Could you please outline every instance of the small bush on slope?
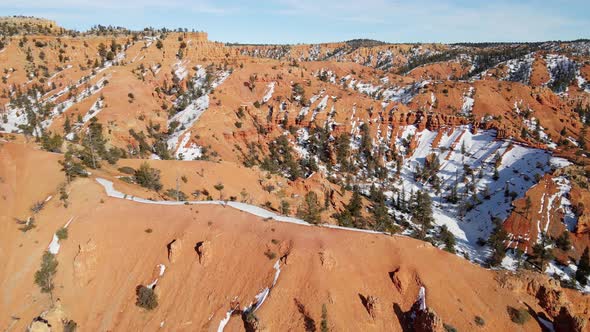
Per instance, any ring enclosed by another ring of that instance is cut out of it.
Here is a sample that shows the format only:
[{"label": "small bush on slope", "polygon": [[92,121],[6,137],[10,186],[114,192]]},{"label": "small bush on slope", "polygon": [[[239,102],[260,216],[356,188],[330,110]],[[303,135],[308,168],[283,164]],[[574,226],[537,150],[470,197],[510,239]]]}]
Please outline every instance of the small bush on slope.
[{"label": "small bush on slope", "polygon": [[68,232],[67,228],[63,227],[57,230],[56,235],[57,236],[59,240],[64,240],[68,238]]},{"label": "small bush on slope", "polygon": [[136,288],[137,301],[136,299],[136,305],[147,310],[151,310],[155,309],[158,305],[157,296],[151,288],[141,285]]},{"label": "small bush on slope", "polygon": [[524,325],[531,317],[527,310],[523,308],[519,309],[514,308],[509,306],[507,309],[510,317],[513,322],[520,325]]},{"label": "small bush on slope", "polygon": [[135,171],[135,179],[137,183],[143,187],[157,191],[162,190],[162,185],[160,182],[160,170],[150,167],[148,163],[145,162],[141,164],[140,168]]}]

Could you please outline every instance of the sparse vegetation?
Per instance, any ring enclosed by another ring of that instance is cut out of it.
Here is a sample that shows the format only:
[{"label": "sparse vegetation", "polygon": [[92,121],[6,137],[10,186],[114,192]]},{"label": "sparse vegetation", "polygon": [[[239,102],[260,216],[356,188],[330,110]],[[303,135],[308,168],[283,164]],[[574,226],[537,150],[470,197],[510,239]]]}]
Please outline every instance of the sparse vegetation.
[{"label": "sparse vegetation", "polygon": [[136,183],[143,187],[153,190],[158,191],[162,189],[162,185],[160,182],[160,170],[150,167],[148,163],[145,162],[140,165],[139,169],[135,170],[135,174],[134,176]]},{"label": "sparse vegetation", "polygon": [[146,286],[140,285],[136,289],[136,294],[137,298],[136,301],[136,305],[147,310],[151,310],[155,309],[158,305],[158,301],[157,296],[152,288]]},{"label": "sparse vegetation", "polygon": [[59,240],[66,240],[68,237],[68,229],[64,227],[62,227],[55,232],[57,233],[55,233]]},{"label": "sparse vegetation", "polygon": [[35,273],[35,282],[40,288],[42,293],[52,293],[54,286],[53,279],[57,270],[58,263],[54,255],[47,251],[43,255],[40,269]]},{"label": "sparse vegetation", "polygon": [[519,325],[523,325],[528,321],[530,320],[531,316],[527,310],[523,308],[519,309],[514,308],[509,306],[507,309],[508,313],[509,316],[512,321],[513,322]]}]

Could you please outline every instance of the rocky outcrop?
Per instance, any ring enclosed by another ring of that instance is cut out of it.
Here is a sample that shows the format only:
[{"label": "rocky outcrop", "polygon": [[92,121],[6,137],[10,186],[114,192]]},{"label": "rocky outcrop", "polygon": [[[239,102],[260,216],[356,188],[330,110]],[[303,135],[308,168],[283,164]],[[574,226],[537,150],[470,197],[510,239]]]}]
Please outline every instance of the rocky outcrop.
[{"label": "rocky outcrop", "polygon": [[553,324],[556,332],[582,332],[587,331],[588,323],[588,318],[584,318],[580,316],[576,316],[571,313],[569,307],[562,307],[559,313],[555,318]]},{"label": "rocky outcrop", "polygon": [[63,331],[64,324],[69,323],[66,313],[63,308],[59,298],[49,310],[42,313],[38,316],[34,318],[32,322],[27,329],[28,332],[44,332],[59,331]]},{"label": "rocky outcrop", "polygon": [[198,256],[199,264],[203,265],[207,265],[210,260],[211,256],[211,243],[208,241],[201,241],[197,242],[194,248],[197,255]]},{"label": "rocky outcrop", "polygon": [[422,286],[419,291],[417,299],[409,311],[404,314],[404,323],[406,327],[412,331],[419,332],[443,332],[445,331],[442,320],[433,309],[426,306],[426,289]]},{"label": "rocky outcrop", "polygon": [[174,263],[178,258],[181,254],[182,246],[182,240],[180,239],[174,239],[174,240],[170,242],[167,246],[168,254],[168,258],[171,263]]},{"label": "rocky outcrop", "polygon": [[430,308],[426,308],[426,310],[418,311],[414,320],[413,327],[414,332],[441,332],[445,331],[441,318]]},{"label": "rocky outcrop", "polygon": [[584,295],[575,291],[567,292],[562,288],[557,281],[549,278],[547,276],[526,271],[523,271],[518,275],[508,272],[500,273],[497,279],[501,287],[511,290],[516,293],[525,293],[536,298],[539,304],[549,316],[553,318],[556,331],[584,331],[588,325],[588,315],[590,312],[590,303],[587,298],[583,300]]},{"label": "rocky outcrop", "polygon": [[379,309],[379,303],[378,298],[375,297],[370,295],[366,297],[365,297],[361,295],[361,299],[365,308],[371,317],[374,319],[377,317]]}]

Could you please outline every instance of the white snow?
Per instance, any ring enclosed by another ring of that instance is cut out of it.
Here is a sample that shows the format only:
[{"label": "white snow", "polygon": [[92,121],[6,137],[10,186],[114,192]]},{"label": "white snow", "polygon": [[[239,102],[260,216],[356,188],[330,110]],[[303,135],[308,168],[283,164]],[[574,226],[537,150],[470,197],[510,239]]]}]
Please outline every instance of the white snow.
[{"label": "white snow", "polygon": [[420,303],[419,304],[419,309],[420,311],[424,311],[427,309],[426,302],[426,291],[424,286],[421,286],[419,290],[418,296],[416,302]]},{"label": "white snow", "polygon": [[[50,243],[48,247],[48,250],[51,254],[56,255],[58,254],[60,250],[60,246],[59,239],[56,234],[54,234]],[[66,228],[70,225],[74,218],[72,216],[65,225],[64,228]],[[47,200],[45,201],[48,201],[53,196],[49,196]]]},{"label": "white snow", "polygon": [[467,116],[471,115],[474,104],[474,97],[473,99],[474,93],[474,87],[471,86],[465,94],[464,93],[463,99],[463,103],[461,111],[463,115]]},{"label": "white snow", "polygon": [[157,284],[160,278],[163,276],[166,269],[166,266],[163,264],[158,264],[157,266],[159,270],[159,273],[158,278],[156,278],[153,282],[146,286],[152,290]]},{"label": "white snow", "polygon": [[266,103],[271,99],[273,95],[276,82],[272,82],[268,84],[266,93],[265,94],[262,100],[262,103]]},{"label": "white snow", "polygon": [[[169,148],[174,149],[176,155],[178,155],[177,151],[179,147],[179,138],[189,131],[199,118],[209,107],[209,95],[210,91],[204,91],[203,95],[190,103],[185,109],[176,114],[168,120],[168,125],[174,121],[178,121],[179,127],[175,132],[171,134],[167,142]],[[195,87],[199,88],[203,88],[206,83],[207,74],[206,70],[199,66],[197,66],[197,71],[194,80]],[[213,89],[220,85],[229,76],[229,72],[223,72],[217,75],[210,88]],[[188,154],[196,155],[196,149],[191,148],[191,151],[184,151]]]},{"label": "white snow", "polygon": [[51,254],[56,255],[59,253],[60,248],[59,239],[56,234],[54,234],[51,242],[48,248],[48,250]]},{"label": "white snow", "polygon": [[232,309],[227,312],[225,318],[221,320],[217,330],[217,332],[223,332],[226,325],[228,324],[232,314],[234,310]]},{"label": "white snow", "polygon": [[174,64],[173,65],[174,74],[176,78],[180,81],[184,80],[188,75],[189,71],[186,67],[190,61],[186,60],[180,60]]}]

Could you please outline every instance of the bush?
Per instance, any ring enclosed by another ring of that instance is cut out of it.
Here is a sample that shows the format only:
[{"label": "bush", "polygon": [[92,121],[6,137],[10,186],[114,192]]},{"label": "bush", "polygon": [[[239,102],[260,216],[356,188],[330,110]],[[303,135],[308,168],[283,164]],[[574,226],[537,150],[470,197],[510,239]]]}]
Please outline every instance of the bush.
[{"label": "bush", "polygon": [[264,253],[270,261],[271,260],[276,258],[276,254],[273,252],[269,250],[268,250]]},{"label": "bush", "polygon": [[180,201],[185,201],[189,198],[187,196],[184,192],[174,189],[168,189],[165,193],[165,195],[172,199]]},{"label": "bush", "polygon": [[524,308],[518,309],[509,306],[507,310],[510,317],[513,322],[520,325],[524,325],[531,317],[528,311]]},{"label": "bush", "polygon": [[136,299],[136,305],[147,310],[151,310],[155,309],[158,305],[157,296],[151,288],[141,285],[136,288],[137,301]]},{"label": "bush", "polygon": [[157,191],[162,190],[162,185],[160,182],[160,170],[150,167],[148,163],[145,162],[141,164],[139,169],[135,171],[135,181],[143,187]]},{"label": "bush", "polygon": [[68,229],[64,227],[58,229],[56,233],[55,233],[58,239],[60,240],[64,240],[68,238]]},{"label": "bush", "polygon": [[475,321],[476,325],[480,326],[480,327],[485,325],[485,321],[482,317],[478,316],[475,316],[474,319],[474,323]]},{"label": "bush", "polygon": [[445,332],[457,332],[458,330],[453,326],[449,324],[443,323],[443,325]]},{"label": "bush", "polygon": [[77,323],[74,321],[72,320],[68,320],[64,322],[64,326],[63,331],[66,332],[75,332],[77,329]]}]

